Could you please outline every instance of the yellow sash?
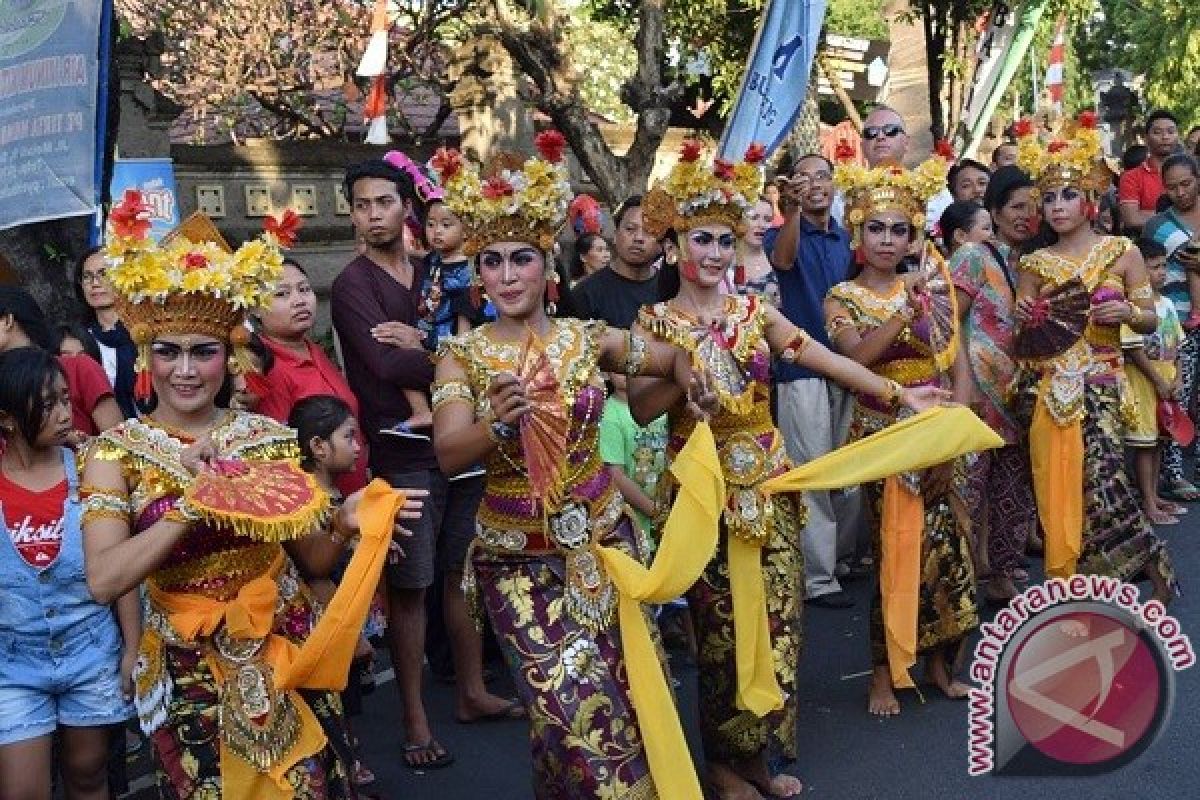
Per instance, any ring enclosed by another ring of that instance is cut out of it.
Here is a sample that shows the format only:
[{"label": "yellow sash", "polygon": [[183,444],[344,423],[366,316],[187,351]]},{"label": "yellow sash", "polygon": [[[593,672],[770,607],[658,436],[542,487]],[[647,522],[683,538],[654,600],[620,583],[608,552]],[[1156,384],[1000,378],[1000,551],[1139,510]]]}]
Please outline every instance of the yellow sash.
[{"label": "yellow sash", "polygon": [[[389,546],[396,511],[405,501],[405,497],[377,479],[368,486],[358,508],[361,540],[335,593],[307,640],[300,646],[270,632],[274,620],[278,591],[275,579],[285,563],[282,549],[268,572],[244,585],[235,598],[225,602],[194,594],[166,592],[151,581],[147,582],[151,601],[167,613],[172,628],[187,641],[214,634],[223,621],[228,635],[235,639],[265,639],[263,659],[271,667],[276,688],[288,691],[301,723],[297,741],[268,772],[261,772],[222,744],[220,751],[222,795],[227,800],[289,800],[294,794],[284,775],[298,762],[319,753],[327,743],[319,722],[295,689],[345,689],[350,662]],[[219,684],[222,678],[218,661],[213,657],[207,661]]]},{"label": "yellow sash", "polygon": [[615,547],[599,547],[599,554],[619,594],[618,615],[631,696],[658,796],[675,800],[701,800],[702,794],[671,692],[649,630],[642,605],[668,602],[685,593],[699,578],[715,554],[725,493],[724,480],[713,437],[708,424],[699,423],[669,468],[680,485],[652,565],[649,569]]},{"label": "yellow sash", "polygon": [[1030,452],[1033,484],[1039,515],[1045,534],[1045,569],[1047,576],[1065,578],[1075,573],[1082,546],[1083,512],[1083,442],[1081,422],[1077,420],[1065,427],[1058,426],[1040,396],[1036,403],[1030,431]]}]

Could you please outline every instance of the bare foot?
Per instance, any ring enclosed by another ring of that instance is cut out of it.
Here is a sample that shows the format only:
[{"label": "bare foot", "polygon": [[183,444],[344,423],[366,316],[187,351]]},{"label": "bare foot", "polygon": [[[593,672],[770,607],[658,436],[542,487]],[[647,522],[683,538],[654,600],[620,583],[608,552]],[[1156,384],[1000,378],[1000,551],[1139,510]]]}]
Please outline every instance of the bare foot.
[{"label": "bare foot", "polygon": [[708,765],[708,782],[711,789],[719,800],[765,800],[759,791],[728,764],[710,761]]},{"label": "bare foot", "polygon": [[951,671],[948,667],[945,657],[941,652],[935,652],[928,657],[927,664],[927,677],[948,699],[955,700],[963,699],[968,696],[970,687],[963,683],[954,679]]},{"label": "bare foot", "polygon": [[900,714],[900,706],[894,692],[888,665],[874,667],[869,686],[868,710],[872,714],[885,717]]},{"label": "bare foot", "polygon": [[432,427],[433,423],[432,413],[429,411],[419,411],[403,422],[412,430],[417,430]]},{"label": "bare foot", "polygon": [[518,700],[506,699],[486,692],[482,696],[475,698],[461,698],[456,709],[456,720],[463,724],[486,721],[499,721],[525,719],[527,715],[523,706]]},{"label": "bare foot", "polygon": [[753,786],[763,797],[776,798],[791,798],[799,796],[803,790],[803,783],[794,776],[782,773],[772,776],[766,762],[765,752],[754,757],[736,762],[732,766],[737,775]]}]

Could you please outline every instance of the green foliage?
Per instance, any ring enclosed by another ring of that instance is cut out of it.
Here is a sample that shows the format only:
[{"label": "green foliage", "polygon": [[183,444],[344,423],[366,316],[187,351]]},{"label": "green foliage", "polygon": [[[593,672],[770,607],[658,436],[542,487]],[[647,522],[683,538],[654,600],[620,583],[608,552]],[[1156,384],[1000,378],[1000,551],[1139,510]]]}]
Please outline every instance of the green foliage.
[{"label": "green foliage", "polygon": [[1078,36],[1082,62],[1088,69],[1119,67],[1145,77],[1144,105],[1169,108],[1178,114],[1185,126],[1200,122],[1200,5],[1193,0],[1098,0],[1099,13],[1088,30]]},{"label": "green foliage", "polygon": [[845,36],[880,40],[889,38],[889,29],[884,10],[884,0],[828,0],[824,24],[827,32]]}]

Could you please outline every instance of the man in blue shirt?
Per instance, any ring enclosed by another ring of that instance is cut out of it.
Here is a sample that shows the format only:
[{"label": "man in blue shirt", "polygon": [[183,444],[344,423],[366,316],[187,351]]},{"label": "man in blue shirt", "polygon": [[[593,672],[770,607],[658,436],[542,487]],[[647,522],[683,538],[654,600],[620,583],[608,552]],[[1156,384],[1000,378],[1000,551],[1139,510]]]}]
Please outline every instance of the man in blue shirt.
[{"label": "man in blue shirt", "polygon": [[[783,226],[767,232],[763,244],[779,277],[783,315],[828,348],[830,343],[825,329],[823,303],[830,288],[847,279],[851,262],[850,235],[833,219],[830,211],[834,197],[831,163],[821,155],[811,154],[798,159],[782,191]],[[799,465],[828,453],[844,441],[853,408],[853,397],[839,386],[798,365],[778,361],[775,375],[778,405],[778,422],[789,456]],[[841,513],[837,515],[830,492],[810,492],[807,498],[808,524],[804,533],[807,603],[830,608],[847,608],[854,604],[843,594],[836,574],[839,556],[853,553],[861,503],[856,490],[843,497]]]}]

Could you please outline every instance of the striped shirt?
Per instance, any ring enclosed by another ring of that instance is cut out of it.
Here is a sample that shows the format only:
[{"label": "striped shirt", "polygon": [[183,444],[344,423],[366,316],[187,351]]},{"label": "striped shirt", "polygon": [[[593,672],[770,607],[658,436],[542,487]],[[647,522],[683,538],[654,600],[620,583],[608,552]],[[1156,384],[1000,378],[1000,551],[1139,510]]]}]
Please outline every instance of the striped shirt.
[{"label": "striped shirt", "polygon": [[1166,283],[1161,293],[1172,300],[1180,316],[1185,317],[1190,313],[1190,300],[1185,269],[1175,256],[1180,247],[1189,241],[1196,234],[1176,213],[1173,208],[1150,218],[1143,229],[1143,237],[1154,241],[1162,245],[1168,254]]}]

